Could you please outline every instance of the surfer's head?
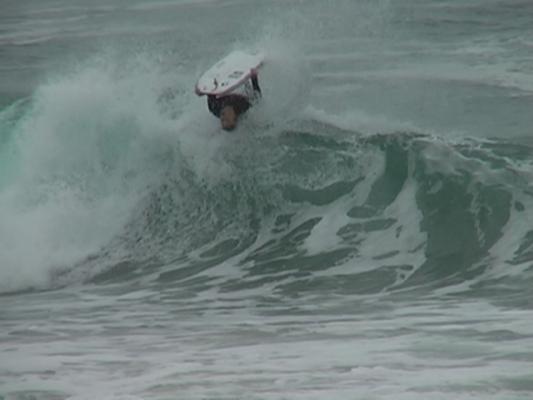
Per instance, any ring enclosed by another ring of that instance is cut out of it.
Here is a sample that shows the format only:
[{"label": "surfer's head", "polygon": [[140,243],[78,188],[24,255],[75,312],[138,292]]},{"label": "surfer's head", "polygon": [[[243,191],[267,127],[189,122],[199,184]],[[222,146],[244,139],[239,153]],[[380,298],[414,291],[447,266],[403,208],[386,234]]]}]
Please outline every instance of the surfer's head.
[{"label": "surfer's head", "polygon": [[229,131],[234,130],[237,124],[238,115],[235,109],[232,105],[226,105],[221,109],[220,116],[220,120],[222,129]]},{"label": "surfer's head", "polygon": [[239,95],[232,94],[227,96],[223,98],[219,116],[221,123],[221,127],[225,130],[230,131],[236,128],[238,118],[242,114],[246,112],[249,108],[250,104],[246,97]]}]

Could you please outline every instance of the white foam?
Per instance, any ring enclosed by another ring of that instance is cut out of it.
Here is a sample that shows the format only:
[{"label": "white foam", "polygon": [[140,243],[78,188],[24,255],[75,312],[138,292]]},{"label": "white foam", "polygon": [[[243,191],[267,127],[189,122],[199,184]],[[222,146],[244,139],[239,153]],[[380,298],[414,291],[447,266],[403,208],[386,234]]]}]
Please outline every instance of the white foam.
[{"label": "white foam", "polygon": [[172,123],[160,114],[157,103],[160,78],[152,65],[146,65],[135,59],[127,74],[114,70],[114,63],[97,63],[81,66],[75,71],[42,85],[34,95],[33,103],[12,133],[18,156],[18,168],[0,195],[0,291],[49,286],[52,272],[71,268],[79,261],[97,251],[122,229],[131,209],[161,173],[172,147],[167,146],[174,135]]},{"label": "white foam", "polygon": [[[2,388],[7,393],[30,389],[60,391],[72,399],[101,398],[112,400],[179,396],[194,399],[217,398],[251,398],[279,400],[288,398],[344,399],[348,396],[393,399],[399,398],[412,399],[443,398],[450,395],[462,400],[484,397],[492,399],[519,398],[520,390],[512,387],[513,380],[525,376],[531,363],[525,358],[531,355],[531,311],[501,309],[482,301],[423,299],[386,303],[360,303],[344,297],[344,304],[333,298],[313,304],[313,312],[305,311],[310,299],[285,299],[276,307],[258,308],[259,302],[247,293],[222,303],[215,298],[177,298],[168,303],[147,303],[141,298],[124,298],[113,306],[113,313],[101,314],[103,301],[97,300],[93,312],[86,302],[69,302],[76,319],[60,318],[52,310],[55,321],[41,321],[53,332],[64,332],[62,337],[29,336],[19,333],[20,342],[11,345],[11,357],[2,364],[12,372],[10,382]],[[33,308],[25,301],[24,307],[10,308],[14,313]],[[0,346],[3,355],[9,354],[5,346]]]},{"label": "white foam", "polygon": [[341,129],[352,131],[365,135],[372,135],[378,133],[411,132],[419,132],[432,133],[432,130],[427,130],[411,121],[405,120],[403,121],[389,117],[384,114],[376,113],[374,114],[355,109],[349,111],[338,113],[331,113],[311,105],[305,109],[303,114],[305,117],[332,125]]}]

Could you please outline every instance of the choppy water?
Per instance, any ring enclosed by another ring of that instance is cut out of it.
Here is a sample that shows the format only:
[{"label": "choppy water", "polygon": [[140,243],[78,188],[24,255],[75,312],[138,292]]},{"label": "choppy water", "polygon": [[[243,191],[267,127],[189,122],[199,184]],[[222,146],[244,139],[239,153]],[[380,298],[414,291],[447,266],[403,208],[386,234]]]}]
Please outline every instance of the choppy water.
[{"label": "choppy water", "polygon": [[[526,1],[228,1],[24,1],[1,4],[0,34],[0,399],[18,399],[531,399],[533,395],[533,43],[533,3]],[[260,76],[264,97],[232,134],[224,133],[191,88],[199,74],[215,60],[235,48],[261,49],[269,56]]]}]

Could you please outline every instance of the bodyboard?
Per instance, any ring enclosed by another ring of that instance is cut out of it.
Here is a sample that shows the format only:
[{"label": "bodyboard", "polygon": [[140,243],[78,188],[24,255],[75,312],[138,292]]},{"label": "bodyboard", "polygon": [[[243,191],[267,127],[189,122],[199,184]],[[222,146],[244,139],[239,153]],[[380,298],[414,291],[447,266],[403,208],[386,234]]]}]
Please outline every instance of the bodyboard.
[{"label": "bodyboard", "polygon": [[264,61],[264,55],[261,53],[249,53],[242,51],[233,51],[205,72],[198,80],[195,86],[195,91],[197,95],[214,95],[218,97],[224,96],[242,84],[254,74],[262,65]]}]

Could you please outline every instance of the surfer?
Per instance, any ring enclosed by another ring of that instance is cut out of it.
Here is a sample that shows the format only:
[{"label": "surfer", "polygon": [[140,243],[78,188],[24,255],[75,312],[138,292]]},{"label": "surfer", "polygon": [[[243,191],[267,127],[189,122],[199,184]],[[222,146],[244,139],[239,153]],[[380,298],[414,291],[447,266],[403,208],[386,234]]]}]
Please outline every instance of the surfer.
[{"label": "surfer", "polygon": [[222,96],[213,95],[211,94],[207,96],[207,103],[209,111],[214,115],[220,119],[222,129],[229,131],[235,129],[239,116],[246,112],[252,105],[256,103],[261,96],[261,90],[258,81],[257,71],[254,71],[249,80],[244,82],[233,91]]}]

